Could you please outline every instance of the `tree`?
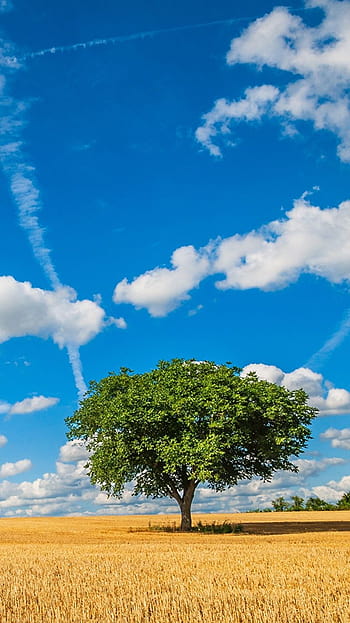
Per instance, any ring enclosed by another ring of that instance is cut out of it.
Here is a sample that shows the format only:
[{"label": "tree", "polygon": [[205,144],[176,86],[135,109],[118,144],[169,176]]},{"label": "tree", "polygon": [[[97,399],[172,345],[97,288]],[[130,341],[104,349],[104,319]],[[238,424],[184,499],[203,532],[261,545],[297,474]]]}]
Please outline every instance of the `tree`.
[{"label": "tree", "polygon": [[98,382],[93,381],[78,410],[66,420],[68,427],[68,438],[84,440],[90,453],[87,468],[92,483],[97,484],[110,495],[121,497],[126,482],[134,482],[133,495],[142,494],[155,498],[169,496],[177,502],[181,511],[181,530],[191,530],[191,506],[197,486],[202,483],[219,492],[243,479],[250,479],[256,476],[267,482],[276,470],[298,471],[290,459],[299,455],[310,437],[309,426],[317,410],[307,405],[307,396],[303,390],[289,391],[283,387],[261,380],[253,373],[241,378],[239,369],[230,365],[218,365],[212,362],[175,359],[159,362],[156,369],[139,375],[124,367],[118,374],[113,373]]},{"label": "tree", "polygon": [[289,510],[292,511],[300,511],[305,510],[304,503],[304,499],[301,497],[296,495],[291,497],[293,504],[291,505]]},{"label": "tree", "polygon": [[316,511],[331,510],[334,508],[332,504],[330,504],[316,496],[317,497],[309,497],[306,501],[305,505],[305,509],[311,511]]},{"label": "tree", "polygon": [[272,501],[272,505],[275,512],[284,512],[290,510],[290,504],[281,496]]},{"label": "tree", "polygon": [[346,492],[348,493],[344,493],[343,495],[337,503],[336,506],[339,510],[350,510],[350,492]]}]

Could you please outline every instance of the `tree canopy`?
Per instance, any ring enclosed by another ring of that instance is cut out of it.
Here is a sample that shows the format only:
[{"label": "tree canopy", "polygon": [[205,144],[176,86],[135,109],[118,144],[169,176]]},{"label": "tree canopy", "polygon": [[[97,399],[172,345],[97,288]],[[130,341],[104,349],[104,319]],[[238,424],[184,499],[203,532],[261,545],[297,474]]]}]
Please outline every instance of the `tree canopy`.
[{"label": "tree canopy", "polygon": [[[284,497],[279,497],[272,501],[272,506],[274,511],[280,512],[291,511],[321,511],[330,510],[334,511],[339,510],[350,510],[350,492],[345,492],[336,503],[330,503],[316,496],[312,496],[304,500],[303,498],[296,495],[291,497],[292,502],[287,501]],[[271,512],[272,509],[267,507],[261,511],[258,509],[254,509],[258,512]]]},{"label": "tree canopy", "polygon": [[174,359],[160,362],[155,370],[140,374],[123,368],[98,382],[93,381],[78,410],[66,420],[69,440],[77,438],[84,440],[90,453],[88,471],[93,484],[97,484],[110,495],[121,496],[126,482],[134,482],[133,494],[143,494],[154,498],[169,496],[178,503],[181,511],[181,529],[191,529],[191,506],[196,488],[202,482],[216,491],[236,485],[239,480],[256,477],[269,481],[276,470],[298,471],[293,461],[303,450],[310,436],[310,424],[317,410],[307,405],[307,394],[301,389],[293,391],[260,379],[253,373],[241,378],[240,369],[229,364],[221,365],[206,361]]}]

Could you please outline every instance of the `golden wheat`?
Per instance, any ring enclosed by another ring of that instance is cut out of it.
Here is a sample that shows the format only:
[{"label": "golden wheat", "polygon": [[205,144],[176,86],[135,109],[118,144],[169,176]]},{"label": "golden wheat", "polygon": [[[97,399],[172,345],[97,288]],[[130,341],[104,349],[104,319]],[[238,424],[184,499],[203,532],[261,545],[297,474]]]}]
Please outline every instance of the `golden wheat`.
[{"label": "golden wheat", "polygon": [[259,623],[350,623],[350,531],[304,532],[308,525],[313,529],[347,528],[350,517],[350,511],[332,513],[282,513],[247,515],[194,516],[196,520],[240,522],[249,527],[249,532],[259,531],[267,534],[215,535],[147,532],[147,524],[171,524],[175,517],[117,517],[0,519],[0,562],[1,566],[0,615],[1,623]]}]

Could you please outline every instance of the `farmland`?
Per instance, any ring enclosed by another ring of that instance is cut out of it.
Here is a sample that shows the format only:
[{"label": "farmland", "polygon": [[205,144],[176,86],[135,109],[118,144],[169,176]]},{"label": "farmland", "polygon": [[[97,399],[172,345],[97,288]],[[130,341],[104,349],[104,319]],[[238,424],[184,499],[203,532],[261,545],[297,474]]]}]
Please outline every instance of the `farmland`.
[{"label": "farmland", "polygon": [[194,521],[227,521],[244,524],[243,534],[217,535],[171,533],[148,530],[149,523],[171,525],[177,516],[145,516],[0,519],[0,562],[1,566],[0,619],[1,623],[110,623],[350,623],[350,511],[314,512],[194,516]]}]

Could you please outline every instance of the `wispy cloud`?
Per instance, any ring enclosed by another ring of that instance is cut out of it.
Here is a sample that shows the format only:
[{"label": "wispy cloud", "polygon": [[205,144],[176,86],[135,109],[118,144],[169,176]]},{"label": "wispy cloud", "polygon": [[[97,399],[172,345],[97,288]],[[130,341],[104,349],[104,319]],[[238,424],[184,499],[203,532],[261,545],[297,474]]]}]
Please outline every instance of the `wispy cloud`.
[{"label": "wispy cloud", "polygon": [[176,26],[167,28],[142,31],[125,35],[119,35],[114,37],[102,38],[98,38],[82,42],[59,46],[54,46],[40,50],[28,53],[18,58],[14,57],[15,60],[24,61],[35,58],[60,53],[81,50],[85,50],[90,48],[110,45],[114,45],[137,40],[142,40],[160,35],[200,29],[221,25],[229,25],[255,19],[254,17],[236,17],[208,22]]},{"label": "wispy cloud", "polygon": [[350,332],[350,307],[344,315],[343,319],[339,326],[331,336],[316,353],[314,353],[306,363],[305,365],[316,369],[321,366],[324,362],[342,342],[346,339]]},{"label": "wispy cloud", "polygon": [[[136,32],[125,35],[118,35],[113,37],[101,38],[96,38],[91,40],[64,45],[53,46],[24,54],[18,57],[9,57],[8,62],[18,61],[22,62],[32,59],[49,55],[54,55],[58,53],[71,52],[102,46],[115,45],[133,41],[142,40],[168,34],[210,28],[217,26],[238,24],[256,19],[261,16],[257,15],[255,16],[249,16],[235,17],[191,24],[174,26],[160,29],[156,29]],[[310,7],[304,7],[296,9],[292,7],[287,7],[297,12],[310,10]]]},{"label": "wispy cloud", "polygon": [[78,395],[81,400],[88,389],[84,379],[83,375],[82,364],[79,352],[79,347],[71,343],[67,345],[67,349],[69,361],[71,366],[76,386],[78,391]]},{"label": "wispy cloud", "polygon": [[19,142],[15,144],[8,144],[0,149],[0,160],[3,170],[7,174],[10,184],[11,191],[18,210],[20,225],[27,234],[35,257],[39,263],[47,277],[52,287],[56,290],[62,286],[51,257],[51,251],[46,247],[44,237],[45,232],[39,223],[38,213],[42,208],[39,191],[34,178],[34,168],[24,162],[24,155],[22,149],[22,144]]},{"label": "wispy cloud", "polygon": [[[34,255],[44,272],[53,290],[51,295],[47,291],[43,298],[43,292],[31,287],[31,284],[20,284],[9,277],[2,278],[1,287],[10,288],[14,297],[10,298],[16,310],[14,317],[19,314],[26,325],[23,314],[24,310],[17,295],[22,294],[30,298],[30,307],[39,305],[42,312],[44,299],[52,312],[46,318],[54,325],[49,329],[48,325],[44,333],[52,336],[56,343],[67,348],[69,360],[80,398],[86,391],[79,351],[80,340],[75,332],[63,336],[64,330],[62,322],[63,315],[58,324],[58,310],[54,308],[54,298],[59,305],[65,300],[71,299],[75,307],[74,314],[68,314],[72,321],[80,303],[76,301],[76,294],[74,290],[63,286],[53,261],[51,251],[47,246],[45,240],[45,231],[39,223],[39,213],[42,209],[42,205],[34,167],[28,161],[22,137],[23,129],[26,124],[26,113],[28,106],[26,102],[16,100],[7,93],[6,84],[7,77],[20,67],[21,63],[11,54],[12,48],[10,42],[2,41],[1,64],[3,68],[3,73],[0,78],[2,116],[0,122],[0,164],[8,180],[13,199],[18,211],[20,225],[27,235]],[[99,330],[103,327],[104,311],[95,303],[91,301],[81,302],[85,312],[97,311]],[[79,314],[80,318],[80,327],[76,326],[79,335],[82,329],[84,334],[91,319],[91,314]],[[32,318],[37,326],[30,329],[40,336],[40,311],[39,316],[35,313]],[[19,335],[27,333],[23,325],[18,325]],[[7,317],[5,324],[11,323],[11,318]],[[93,330],[91,337],[97,333]],[[53,327],[56,323],[57,332]],[[8,339],[7,333],[3,338]],[[8,335],[12,335],[11,329]],[[55,322],[55,312],[57,317]]]}]

